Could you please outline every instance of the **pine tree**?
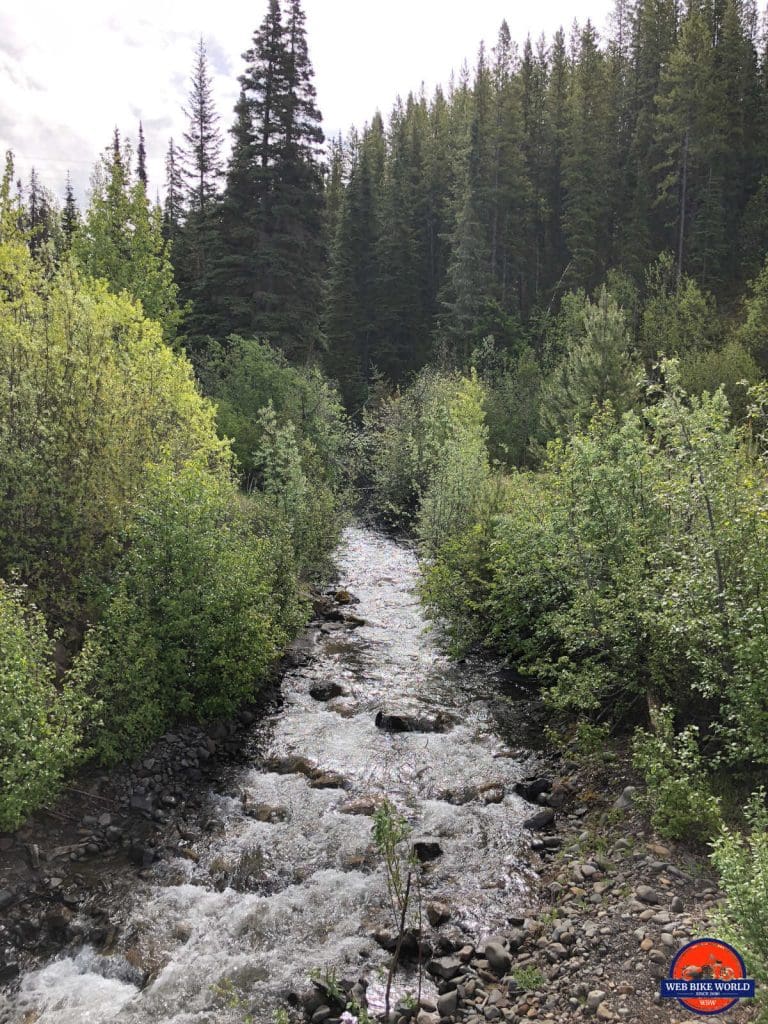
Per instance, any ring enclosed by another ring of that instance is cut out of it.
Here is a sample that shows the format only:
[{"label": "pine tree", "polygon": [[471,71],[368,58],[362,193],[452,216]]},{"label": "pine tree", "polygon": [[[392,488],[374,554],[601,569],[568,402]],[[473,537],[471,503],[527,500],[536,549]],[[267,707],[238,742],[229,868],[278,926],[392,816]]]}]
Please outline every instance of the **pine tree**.
[{"label": "pine tree", "polygon": [[351,141],[351,167],[338,218],[336,234],[331,247],[328,288],[324,317],[324,329],[328,342],[323,359],[327,372],[339,382],[347,407],[357,412],[366,400],[379,346],[379,258],[385,145],[383,122],[378,113],[360,139]]},{"label": "pine tree", "polygon": [[145,141],[142,122],[140,120],[139,125],[137,156],[137,179],[146,190],[148,182],[147,167],[147,157]]},{"label": "pine tree", "polygon": [[213,317],[216,333],[238,332],[267,338],[295,358],[308,358],[318,344],[324,221],[322,171],[318,152],[323,140],[305,34],[304,17],[299,0],[291,0],[284,24],[278,0],[270,0],[268,11],[246,54],[233,134],[233,147],[219,220],[216,262],[210,273],[209,299],[216,306]]},{"label": "pine tree", "polygon": [[617,415],[625,412],[636,402],[638,395],[637,377],[638,370],[629,353],[630,341],[624,314],[606,288],[602,286],[596,305],[586,300],[583,312],[581,337],[572,344],[550,378],[544,391],[541,414],[544,427],[551,435],[585,427],[593,414],[593,406],[610,401]]},{"label": "pine tree", "polygon": [[173,243],[177,241],[184,222],[186,210],[185,203],[185,170],[184,155],[175,144],[174,139],[170,138],[165,162],[166,178],[163,223],[163,234],[166,239]]},{"label": "pine tree", "polygon": [[189,97],[185,110],[188,126],[184,134],[185,149],[189,159],[189,172],[186,197],[188,210],[202,214],[207,211],[216,199],[219,183],[223,175],[222,146],[223,142],[213,98],[212,79],[209,70],[205,44],[201,35],[196,52]]},{"label": "pine tree", "polygon": [[64,238],[64,248],[68,250],[72,245],[73,238],[80,224],[80,215],[76,202],[69,172],[67,174],[64,207],[62,213],[62,227]]},{"label": "pine tree", "polygon": [[569,102],[569,118],[566,149],[563,160],[563,179],[566,193],[563,220],[568,247],[571,255],[570,279],[590,289],[596,286],[603,277],[613,255],[614,226],[611,206],[616,182],[610,142],[614,127],[608,94],[606,59],[597,44],[597,34],[589,20],[578,39],[578,55],[573,71],[573,81]]}]

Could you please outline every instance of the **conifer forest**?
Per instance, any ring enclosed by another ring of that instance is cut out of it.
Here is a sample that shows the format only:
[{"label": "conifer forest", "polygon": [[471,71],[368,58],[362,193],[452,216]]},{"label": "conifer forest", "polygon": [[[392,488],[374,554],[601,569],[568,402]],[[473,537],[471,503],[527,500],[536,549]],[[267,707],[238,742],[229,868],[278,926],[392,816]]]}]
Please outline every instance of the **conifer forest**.
[{"label": "conifer forest", "polygon": [[[455,666],[502,665],[535,708],[549,748],[565,752],[574,771],[630,782],[636,814],[661,843],[682,844],[728,891],[717,906],[718,931],[747,957],[749,976],[768,984],[768,22],[753,0],[618,0],[605,32],[589,22],[514,40],[506,21],[441,87],[405,91],[391,108],[338,137],[325,137],[302,0],[260,0],[262,17],[237,64],[239,95],[233,111],[219,109],[204,36],[185,70],[188,92],[180,137],[168,139],[164,181],[150,180],[144,126],[118,124],[95,161],[84,199],[70,181],[55,195],[34,170],[24,180],[10,150],[0,180],[0,867],[4,853],[91,778],[136,768],[158,741],[219,722],[263,718],[309,624],[365,630],[369,613],[351,614],[356,598],[328,581],[342,580],[358,545],[392,544],[394,564],[415,550],[416,593],[437,637],[434,657]],[[396,913],[382,1004],[341,996],[333,974],[314,981],[327,1003],[312,1003],[305,1019],[367,1023],[417,1019],[394,993],[410,935],[422,978],[421,934],[406,929],[413,864],[397,861],[408,824],[388,798],[375,810],[374,838]],[[604,980],[576,996],[576,1005],[519,1002],[464,1016],[442,981],[418,1022],[615,1018]],[[292,1024],[294,1010],[247,1004],[249,990],[229,977],[210,978],[221,1015],[193,1020]],[[373,731],[446,733],[443,721],[387,713],[386,687]],[[343,787],[343,759],[305,773],[312,791]],[[141,1016],[6,1018],[66,1024],[76,1020],[171,1021],[156,1007]],[[161,826],[150,786],[130,802]],[[255,867],[218,887],[247,892]],[[531,798],[560,814],[555,787]],[[640,1006],[636,1022],[673,1019]],[[741,1020],[768,1020],[759,1000]],[[484,971],[511,954],[487,951]]]}]

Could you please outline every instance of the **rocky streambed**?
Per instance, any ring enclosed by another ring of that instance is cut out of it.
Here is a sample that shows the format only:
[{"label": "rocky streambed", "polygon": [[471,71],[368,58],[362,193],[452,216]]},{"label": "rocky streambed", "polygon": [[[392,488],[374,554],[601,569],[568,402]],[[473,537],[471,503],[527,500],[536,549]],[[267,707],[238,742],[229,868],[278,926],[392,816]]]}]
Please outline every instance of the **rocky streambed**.
[{"label": "rocky streambed", "polygon": [[283,1009],[294,1019],[333,1024],[351,1002],[366,1005],[372,1017],[383,1010],[387,966],[398,936],[389,907],[384,863],[373,841],[373,814],[386,799],[408,823],[419,862],[418,931],[412,918],[391,1000],[395,1022],[617,1019],[638,1022],[680,1019],[683,1013],[653,1001],[658,981],[677,945],[701,931],[718,894],[700,874],[701,866],[654,842],[628,796],[613,805],[627,780],[616,768],[596,791],[583,766],[533,753],[532,740],[542,726],[538,704],[500,666],[451,662],[427,630],[416,592],[418,563],[409,549],[369,530],[351,529],[339,554],[339,583],[316,601],[316,621],[294,647],[282,685],[272,702],[212,728],[172,734],[128,770],[97,777],[22,834],[0,840],[1,1024],[151,1024],[268,1023]]}]

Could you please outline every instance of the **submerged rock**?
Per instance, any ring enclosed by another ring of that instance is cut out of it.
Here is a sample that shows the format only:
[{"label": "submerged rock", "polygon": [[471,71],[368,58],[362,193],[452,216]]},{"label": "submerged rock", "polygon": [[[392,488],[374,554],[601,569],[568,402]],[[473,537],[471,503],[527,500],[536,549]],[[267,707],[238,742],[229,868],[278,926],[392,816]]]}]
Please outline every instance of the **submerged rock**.
[{"label": "submerged rock", "polygon": [[454,724],[453,720],[446,712],[439,712],[433,717],[419,716],[407,713],[389,713],[379,710],[376,715],[375,720],[376,727],[384,731],[395,733],[407,732],[440,733],[447,732]]}]

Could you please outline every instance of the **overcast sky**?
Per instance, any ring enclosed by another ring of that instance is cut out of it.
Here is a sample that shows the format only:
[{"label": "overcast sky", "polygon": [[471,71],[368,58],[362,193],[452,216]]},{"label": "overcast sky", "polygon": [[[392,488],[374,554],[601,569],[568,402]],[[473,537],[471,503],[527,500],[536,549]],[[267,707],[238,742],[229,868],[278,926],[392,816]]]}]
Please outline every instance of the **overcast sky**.
[{"label": "overcast sky", "polygon": [[[184,124],[181,108],[187,96],[195,42],[202,33],[208,49],[222,129],[229,129],[243,61],[241,57],[264,14],[267,0],[134,0],[117,6],[101,0],[30,0],[13,4],[12,13],[0,11],[0,148],[14,150],[18,170],[25,178],[31,166],[36,166],[44,183],[61,195],[68,168],[80,195],[86,187],[92,165],[110,139],[114,125],[133,138],[142,118],[148,147],[151,191],[162,186],[164,156],[170,136],[180,137]],[[513,38],[522,43],[527,34],[550,36],[561,23],[568,30],[574,18],[583,23],[589,16],[600,30],[605,29],[612,0],[541,0],[536,5],[513,0],[464,0],[456,5],[436,0],[305,0],[309,43],[326,136],[346,132],[352,124],[361,126],[378,107],[386,115],[398,94],[444,82],[465,58],[472,66],[481,38],[492,46],[503,18],[507,18]]]}]

